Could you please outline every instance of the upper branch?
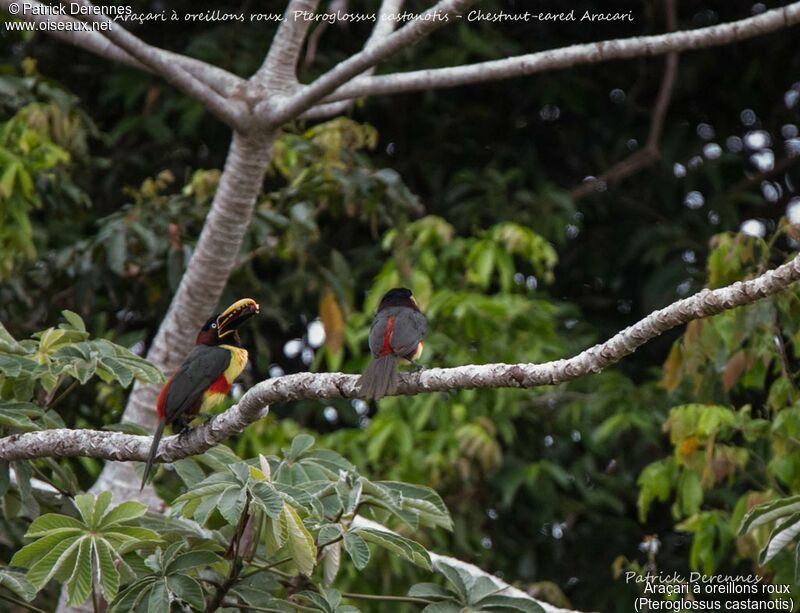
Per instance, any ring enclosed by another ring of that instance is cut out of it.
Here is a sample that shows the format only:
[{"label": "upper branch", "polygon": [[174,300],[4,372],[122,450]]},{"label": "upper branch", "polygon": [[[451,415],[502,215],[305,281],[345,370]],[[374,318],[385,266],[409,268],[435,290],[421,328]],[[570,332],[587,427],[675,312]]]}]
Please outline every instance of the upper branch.
[{"label": "upper branch", "polygon": [[302,46],[312,20],[308,17],[316,11],[319,0],[290,0],[283,19],[273,40],[267,55],[262,65],[254,76],[254,80],[264,82],[268,85],[274,85],[281,89],[287,90],[297,85],[296,69]]},{"label": "upper branch", "polygon": [[[396,20],[390,17],[399,13],[405,0],[383,0],[378,13],[378,19],[364,47],[366,49],[372,47],[392,33]],[[327,118],[344,113],[353,104],[354,100],[343,100],[337,102],[315,106],[300,115],[300,119],[311,120]],[[370,75],[374,72],[374,66],[363,74]]]},{"label": "upper branch", "polygon": [[629,59],[718,46],[741,41],[795,25],[800,21],[800,1],[781,8],[774,9],[752,17],[729,23],[694,30],[576,45],[503,59],[447,68],[431,69],[353,79],[325,98],[324,103],[365,96],[452,87],[534,74],[548,70],[562,69],[583,64],[593,64],[612,60]]},{"label": "upper branch", "polygon": [[[183,92],[199,100],[222,121],[234,128],[242,127],[242,114],[235,104],[189,72],[183,67],[169,58],[159,49],[149,45],[126,30],[120,24],[113,21],[103,14],[97,14],[90,10],[83,16],[88,21],[99,23],[108,23],[111,27],[103,33],[111,42]],[[72,0],[87,8],[94,8],[89,0]]]},{"label": "upper branch", "polygon": [[[452,368],[435,368],[401,375],[397,394],[412,395],[427,392],[483,388],[513,387],[524,388],[557,384],[600,371],[630,354],[649,340],[676,326],[754,302],[764,297],[778,293],[800,279],[800,253],[792,261],[752,279],[714,290],[705,290],[653,313],[603,343],[594,346],[571,358],[540,364],[497,364],[469,365]],[[262,381],[251,388],[237,404],[205,424],[182,435],[165,438],[158,449],[157,461],[167,462],[204,452],[267,414],[270,404],[305,399],[351,398],[357,396],[359,376],[336,373],[301,373]],[[152,439],[148,437],[88,430],[54,429],[13,435],[0,439],[0,460],[9,461],[42,457],[64,457],[85,456],[111,460],[128,460],[145,461]]]},{"label": "upper branch", "polygon": [[286,102],[273,111],[270,107],[268,99],[256,105],[256,113],[273,125],[279,125],[301,114],[343,84],[369,69],[390,56],[414,44],[435,30],[445,25],[476,0],[440,0],[437,4],[414,20],[374,45],[368,46],[321,76],[309,85],[304,87]]}]

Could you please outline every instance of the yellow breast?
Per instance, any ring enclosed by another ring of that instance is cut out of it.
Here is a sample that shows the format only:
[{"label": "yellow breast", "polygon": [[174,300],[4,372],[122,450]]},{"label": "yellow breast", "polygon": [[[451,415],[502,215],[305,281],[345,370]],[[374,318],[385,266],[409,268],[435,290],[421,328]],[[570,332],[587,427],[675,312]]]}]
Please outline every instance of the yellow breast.
[{"label": "yellow breast", "polygon": [[243,348],[224,344],[219,346],[231,352],[231,360],[229,365],[224,374],[225,377],[230,384],[239,376],[246,366],[248,359],[248,352]]},{"label": "yellow breast", "polygon": [[[227,349],[231,354],[231,359],[228,367],[223,374],[229,384],[233,384],[234,380],[239,376],[246,366],[248,359],[248,352],[242,348],[229,345],[220,345],[220,347]],[[207,414],[213,412],[222,401],[227,397],[227,393],[223,393],[219,391],[209,391],[205,392],[202,404],[199,412]]]}]

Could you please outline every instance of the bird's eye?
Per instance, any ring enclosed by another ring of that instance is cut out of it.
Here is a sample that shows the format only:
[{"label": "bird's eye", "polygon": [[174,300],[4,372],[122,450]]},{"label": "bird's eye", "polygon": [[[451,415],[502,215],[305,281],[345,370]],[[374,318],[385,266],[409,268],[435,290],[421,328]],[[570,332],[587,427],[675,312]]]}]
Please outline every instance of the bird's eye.
[{"label": "bird's eye", "polygon": [[212,323],[211,326],[212,329],[216,329],[217,328],[217,324],[216,323]]}]

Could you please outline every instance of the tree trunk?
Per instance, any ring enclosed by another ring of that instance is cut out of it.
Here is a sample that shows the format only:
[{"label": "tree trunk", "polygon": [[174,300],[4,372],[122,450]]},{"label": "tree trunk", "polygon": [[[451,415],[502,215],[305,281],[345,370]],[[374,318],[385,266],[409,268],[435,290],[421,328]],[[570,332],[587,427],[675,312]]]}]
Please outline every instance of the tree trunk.
[{"label": "tree trunk", "polygon": [[[196,247],[167,313],[147,354],[147,358],[169,375],[179,365],[194,343],[197,332],[216,307],[228,279],[237,261],[242,241],[251,219],[257,196],[260,192],[275,137],[274,133],[255,136],[235,132],[216,194]],[[139,480],[130,464],[108,461],[91,491],[96,492],[111,490],[116,502],[137,498],[153,506],[159,502],[151,490],[143,498],[138,491]],[[136,384],[130,396],[122,420],[155,429],[156,419],[155,405],[159,386]]]}]

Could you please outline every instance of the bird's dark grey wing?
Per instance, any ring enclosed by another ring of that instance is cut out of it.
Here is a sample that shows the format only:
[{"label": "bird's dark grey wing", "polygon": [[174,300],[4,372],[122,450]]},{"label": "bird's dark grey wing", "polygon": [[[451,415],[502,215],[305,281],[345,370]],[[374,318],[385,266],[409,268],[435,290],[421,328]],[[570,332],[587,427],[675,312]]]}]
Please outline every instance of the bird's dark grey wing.
[{"label": "bird's dark grey wing", "polygon": [[379,356],[382,351],[384,344],[384,339],[388,322],[393,315],[389,313],[390,309],[385,309],[375,315],[370,328],[369,341],[369,345],[372,355],[375,357]]},{"label": "bird's dark grey wing", "polygon": [[410,308],[402,307],[396,315],[391,337],[391,346],[392,350],[396,355],[405,357],[415,353],[419,344],[423,339],[427,330],[427,322],[425,316],[419,311]]},{"label": "bird's dark grey wing", "polygon": [[198,345],[189,354],[172,379],[167,392],[164,409],[164,414],[167,422],[171,422],[193,409],[209,386],[223,374],[229,365],[231,357],[230,352],[219,347]]}]

